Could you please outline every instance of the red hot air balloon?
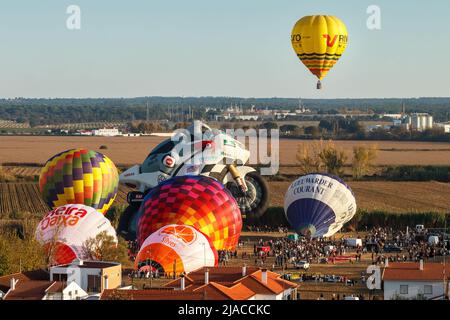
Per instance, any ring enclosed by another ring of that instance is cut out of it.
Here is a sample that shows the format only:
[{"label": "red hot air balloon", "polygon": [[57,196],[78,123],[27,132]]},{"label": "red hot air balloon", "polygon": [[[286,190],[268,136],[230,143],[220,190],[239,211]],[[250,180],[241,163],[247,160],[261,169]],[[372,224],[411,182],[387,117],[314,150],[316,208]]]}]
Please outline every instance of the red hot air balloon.
[{"label": "red hot air balloon", "polygon": [[233,250],[237,245],[242,227],[242,220],[240,211],[236,201],[229,191],[219,182],[211,178],[203,176],[178,176],[165,181],[150,191],[145,198],[138,213],[140,217],[138,221],[138,242],[141,246],[148,236],[162,227],[170,224],[189,225],[194,227],[210,238],[216,250]]}]

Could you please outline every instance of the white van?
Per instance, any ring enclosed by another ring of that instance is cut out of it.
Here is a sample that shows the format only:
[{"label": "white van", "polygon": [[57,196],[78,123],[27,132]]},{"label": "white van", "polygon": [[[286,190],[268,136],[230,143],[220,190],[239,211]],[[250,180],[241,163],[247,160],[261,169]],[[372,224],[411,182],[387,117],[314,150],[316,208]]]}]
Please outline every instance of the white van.
[{"label": "white van", "polygon": [[434,235],[430,236],[428,238],[428,244],[431,245],[437,245],[439,242],[439,237]]},{"label": "white van", "polygon": [[362,240],[358,238],[346,238],[345,241],[346,245],[350,247],[362,247]]}]

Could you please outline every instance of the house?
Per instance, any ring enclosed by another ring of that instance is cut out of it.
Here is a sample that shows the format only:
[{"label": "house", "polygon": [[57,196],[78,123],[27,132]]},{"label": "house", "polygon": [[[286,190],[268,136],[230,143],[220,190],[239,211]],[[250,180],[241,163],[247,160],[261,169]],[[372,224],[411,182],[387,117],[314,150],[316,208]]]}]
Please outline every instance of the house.
[{"label": "house", "polygon": [[297,284],[283,279],[278,273],[273,272],[255,267],[250,267],[245,266],[241,267],[220,267],[210,268],[204,267],[190,273],[185,276],[170,282],[165,285],[165,287],[172,287],[175,289],[197,292],[202,291],[218,294],[234,300],[288,300],[293,299],[296,295]]},{"label": "house", "polygon": [[92,130],[92,135],[95,136],[118,136],[122,134],[117,128],[102,128],[100,129]]},{"label": "house", "polygon": [[396,263],[389,262],[383,271],[382,275],[384,290],[384,300],[407,299],[444,299],[449,293],[450,266],[439,263],[424,263],[422,259],[419,263],[414,262]]},{"label": "house", "polygon": [[166,284],[162,288],[142,290],[124,290],[120,289],[112,290],[105,290],[100,297],[101,300],[116,299],[167,300],[260,300],[288,300],[296,298],[296,294],[297,284],[283,279],[279,274],[267,270],[254,267],[245,267],[203,267],[179,278],[171,281]]},{"label": "house", "polygon": [[122,272],[121,263],[100,261],[86,261],[75,259],[70,264],[55,266],[50,268],[50,281],[60,281],[69,283],[73,282],[77,283],[79,287],[90,295],[94,294],[98,294],[102,292],[106,289],[113,289],[121,286],[122,280]]},{"label": "house", "polygon": [[49,273],[45,271],[36,271],[12,274],[7,276],[0,277],[0,298],[6,300],[71,300],[84,299],[96,297],[105,290],[119,287],[122,283],[122,272],[120,263],[99,261],[84,261],[76,259],[70,264],[62,265],[51,267]]},{"label": "house", "polygon": [[0,298],[4,300],[67,300],[80,299],[87,296],[87,293],[85,292],[74,282],[68,284],[61,281],[49,281],[49,275],[46,271],[40,270],[28,272],[11,274],[6,276],[0,277]]}]

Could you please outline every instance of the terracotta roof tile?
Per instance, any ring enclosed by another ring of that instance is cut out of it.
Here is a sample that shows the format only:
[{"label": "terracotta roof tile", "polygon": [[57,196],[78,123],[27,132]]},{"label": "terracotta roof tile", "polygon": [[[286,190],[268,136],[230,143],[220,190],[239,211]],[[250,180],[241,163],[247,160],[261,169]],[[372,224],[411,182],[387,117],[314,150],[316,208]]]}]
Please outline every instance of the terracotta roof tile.
[{"label": "terracotta roof tile", "polygon": [[100,300],[114,300],[118,299],[123,300],[203,300],[204,298],[203,293],[199,292],[190,292],[175,290],[154,288],[156,289],[138,290],[109,289],[105,289],[101,295]]},{"label": "terracotta roof tile", "polygon": [[[387,281],[392,280],[406,280],[429,281],[439,281],[443,280],[444,276],[444,266],[442,263],[438,263],[424,262],[424,266],[423,270],[419,270],[419,263],[410,262],[402,263],[391,263],[390,261],[388,267],[384,268],[383,275],[383,280]],[[450,265],[447,264],[445,267],[445,276],[446,278],[450,277]]]},{"label": "terracotta roof tile", "polygon": [[241,283],[239,283],[230,287],[227,287],[213,282],[209,284],[214,287],[218,290],[219,290],[233,300],[247,300],[255,295],[255,292],[251,290],[247,287]]},{"label": "terracotta roof tile", "polygon": [[16,289],[14,291],[10,291],[4,298],[6,300],[41,300],[46,294],[46,290],[54,283],[50,281],[32,280],[23,282],[19,281],[16,285]]},{"label": "terracotta roof tile", "polygon": [[66,283],[61,281],[54,281],[46,290],[47,293],[55,293],[62,292],[66,286]]},{"label": "terracotta roof tile", "polygon": [[49,280],[49,273],[43,270],[36,270],[34,271],[30,271],[19,273],[12,274],[0,277],[0,290],[4,292],[5,293],[9,290],[10,286],[10,282],[11,278],[13,278],[22,282],[33,280]]}]

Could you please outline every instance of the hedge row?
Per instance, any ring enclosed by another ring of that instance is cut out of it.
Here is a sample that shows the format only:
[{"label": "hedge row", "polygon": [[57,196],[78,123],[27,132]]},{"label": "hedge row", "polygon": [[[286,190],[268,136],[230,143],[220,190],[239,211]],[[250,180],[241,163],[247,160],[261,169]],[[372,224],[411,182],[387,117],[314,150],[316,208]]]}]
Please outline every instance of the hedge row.
[{"label": "hedge row", "polygon": [[[389,226],[395,229],[404,229],[407,227],[414,227],[415,225],[422,224],[427,228],[443,228],[445,225],[445,219],[447,219],[447,225],[450,229],[450,213],[428,212],[394,213],[391,212],[377,211],[370,212],[362,210],[358,210],[358,211],[349,223],[347,223],[345,227],[352,230],[360,231],[364,231],[366,227],[368,228]],[[247,219],[245,224],[254,225],[289,226],[282,207],[270,207],[263,217],[256,219]]]}]

